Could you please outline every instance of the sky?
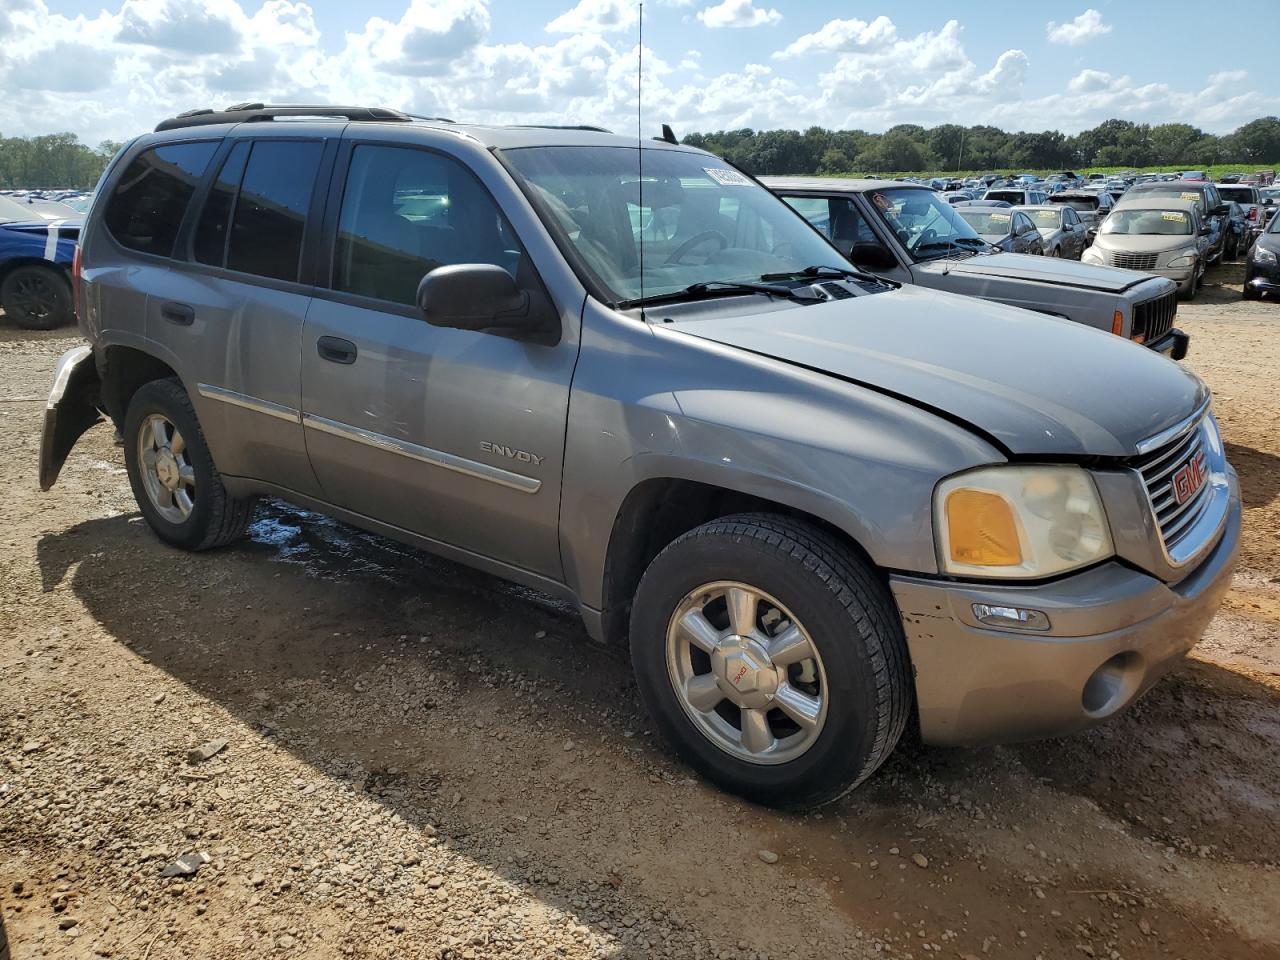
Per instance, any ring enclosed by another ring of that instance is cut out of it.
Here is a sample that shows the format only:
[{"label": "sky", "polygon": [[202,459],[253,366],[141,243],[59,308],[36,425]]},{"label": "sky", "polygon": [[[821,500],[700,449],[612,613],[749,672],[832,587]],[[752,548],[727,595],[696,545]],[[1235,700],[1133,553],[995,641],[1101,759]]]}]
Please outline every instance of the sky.
[{"label": "sky", "polygon": [[1176,0],[1092,0],[1092,6],[1071,3],[916,2],[890,5],[804,0],[646,0],[642,49],[638,41],[639,3],[624,0],[104,0],[0,0],[0,134],[11,136],[71,131],[90,143],[129,137],[182,110],[252,101],[376,105],[478,122],[581,123],[636,130],[638,52],[643,50],[642,125],[648,137],[666,121],[680,135],[697,130],[825,127],[879,132],[897,123],[988,123],[1010,130],[1082,130],[1113,116],[1144,122],[1185,122],[1222,134],[1257,116],[1280,114],[1280,66],[1265,48],[1251,42],[1277,14],[1276,0],[1240,0],[1232,5],[1226,38],[1204,16],[1204,5]]}]

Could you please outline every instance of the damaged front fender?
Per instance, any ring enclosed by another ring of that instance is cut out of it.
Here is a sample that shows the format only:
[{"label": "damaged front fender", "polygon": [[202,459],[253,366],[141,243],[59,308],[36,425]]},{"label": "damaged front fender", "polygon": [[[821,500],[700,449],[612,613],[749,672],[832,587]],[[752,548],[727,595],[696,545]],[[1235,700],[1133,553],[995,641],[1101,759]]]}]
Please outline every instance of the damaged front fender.
[{"label": "damaged front fender", "polygon": [[65,352],[56,366],[49,400],[46,407],[39,466],[39,482],[42,491],[48,491],[55,483],[62,467],[79,437],[103,419],[100,409],[101,384],[91,346],[82,345]]}]

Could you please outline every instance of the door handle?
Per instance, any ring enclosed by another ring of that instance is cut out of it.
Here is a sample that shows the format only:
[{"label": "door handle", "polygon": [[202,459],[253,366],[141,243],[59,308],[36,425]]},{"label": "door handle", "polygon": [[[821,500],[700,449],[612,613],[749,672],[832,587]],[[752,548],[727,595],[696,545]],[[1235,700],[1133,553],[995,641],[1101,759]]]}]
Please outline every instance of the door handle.
[{"label": "door handle", "polygon": [[173,323],[182,326],[189,326],[193,324],[195,316],[194,310],[190,305],[174,302],[164,302],[160,308],[161,317]]},{"label": "door handle", "polygon": [[331,336],[321,336],[317,342],[317,349],[320,357],[331,362],[343,364],[353,364],[357,357],[357,348],[355,344],[345,339]]}]

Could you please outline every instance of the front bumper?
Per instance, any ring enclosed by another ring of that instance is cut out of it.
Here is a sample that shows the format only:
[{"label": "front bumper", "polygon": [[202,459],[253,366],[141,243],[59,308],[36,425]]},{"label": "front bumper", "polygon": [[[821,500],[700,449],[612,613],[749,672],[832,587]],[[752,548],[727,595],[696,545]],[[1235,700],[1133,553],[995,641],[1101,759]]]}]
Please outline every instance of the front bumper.
[{"label": "front bumper", "polygon": [[1280,289],[1280,263],[1270,263],[1260,264],[1251,258],[1246,266],[1244,284],[1258,290],[1272,292]]},{"label": "front bumper", "polygon": [[[1182,659],[1200,638],[1229,587],[1239,548],[1241,509],[1238,480],[1230,473],[1230,509],[1218,543],[1194,571],[1176,584],[1166,584],[1115,560],[1050,584],[1023,586],[952,583],[907,576],[893,576],[889,581],[901,614],[913,664],[922,738],[930,744],[957,745],[1020,741],[1066,734],[1092,725],[1123,711]],[[1045,632],[1002,630],[980,625],[971,609],[974,603],[1035,609],[1047,613],[1051,627]]]},{"label": "front bumper", "polygon": [[1182,360],[1187,354],[1189,349],[1190,335],[1177,328],[1172,328],[1160,339],[1149,344],[1149,348],[1174,360]]}]

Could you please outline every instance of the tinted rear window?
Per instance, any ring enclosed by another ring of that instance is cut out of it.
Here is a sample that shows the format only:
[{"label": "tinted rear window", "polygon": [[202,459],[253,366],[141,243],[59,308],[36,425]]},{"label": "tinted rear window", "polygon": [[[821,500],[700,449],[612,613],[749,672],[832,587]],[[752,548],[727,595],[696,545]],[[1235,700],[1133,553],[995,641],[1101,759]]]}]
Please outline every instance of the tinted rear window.
[{"label": "tinted rear window", "polygon": [[116,183],[104,214],[104,221],[109,232],[121,245],[137,251],[166,257],[172,254],[176,236],[187,206],[217,146],[216,140],[158,146],[145,151],[132,160]]},{"label": "tinted rear window", "polygon": [[297,281],[307,212],[323,147],[319,141],[256,141],[250,154],[234,209],[227,259],[229,269],[271,278],[290,281]]}]

